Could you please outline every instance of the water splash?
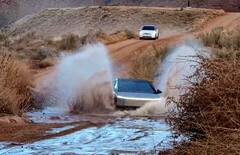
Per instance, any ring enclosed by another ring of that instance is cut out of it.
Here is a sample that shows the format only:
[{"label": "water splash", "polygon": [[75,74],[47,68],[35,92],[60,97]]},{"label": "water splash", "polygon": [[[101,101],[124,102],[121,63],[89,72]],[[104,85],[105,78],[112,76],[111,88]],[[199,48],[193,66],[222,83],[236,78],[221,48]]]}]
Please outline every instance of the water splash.
[{"label": "water splash", "polygon": [[177,46],[171,51],[169,53],[163,61],[159,64],[156,75],[160,75],[154,78],[154,85],[155,87],[163,92],[162,95],[161,100],[157,102],[150,102],[146,104],[142,107],[134,111],[127,112],[128,114],[133,115],[163,115],[168,111],[173,108],[171,105],[166,105],[166,101],[167,97],[175,97],[177,98],[180,94],[181,93],[179,89],[176,89],[176,87],[185,86],[189,83],[186,81],[186,77],[192,75],[196,70],[196,66],[198,65],[197,60],[198,62],[198,55],[206,55],[206,51],[203,47],[201,43],[192,39],[190,42],[188,39],[188,41],[184,43]]},{"label": "water splash", "polygon": [[100,44],[94,45],[89,45],[85,47],[82,51],[78,51],[74,54],[71,54],[63,57],[63,58],[52,75],[51,87],[56,88],[51,92],[55,98],[60,108],[64,110],[76,112],[76,111],[87,112],[92,112],[96,110],[110,109],[114,109],[112,85],[112,81],[111,62],[109,58],[108,53],[104,45]]}]

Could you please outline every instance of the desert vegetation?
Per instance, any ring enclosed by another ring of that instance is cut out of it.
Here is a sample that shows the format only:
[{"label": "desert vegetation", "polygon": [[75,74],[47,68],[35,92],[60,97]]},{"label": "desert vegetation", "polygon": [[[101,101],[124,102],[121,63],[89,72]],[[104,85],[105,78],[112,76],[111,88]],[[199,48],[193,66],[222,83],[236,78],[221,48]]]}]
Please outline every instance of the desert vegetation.
[{"label": "desert vegetation", "polygon": [[146,52],[141,54],[140,56],[136,56],[133,60],[131,75],[131,77],[135,78],[148,80],[151,81],[154,79],[156,70],[158,65],[164,58],[169,50],[168,46],[167,45],[164,47],[157,47],[157,46],[153,44],[151,49],[150,50]]},{"label": "desert vegetation", "polygon": [[3,114],[11,114],[20,115],[31,105],[32,99],[31,95],[32,77],[31,73],[29,71],[27,66],[16,59],[13,55],[7,54],[1,54],[0,57],[0,115]]},{"label": "desert vegetation", "polygon": [[0,102],[0,115],[11,114],[16,115],[20,115],[26,110],[30,107],[41,107],[40,103],[34,103],[38,100],[42,100],[41,95],[34,91],[33,76],[34,71],[37,70],[53,66],[57,63],[61,53],[69,53],[74,52],[78,49],[89,43],[93,43],[100,42],[105,44],[109,44],[129,39],[138,37],[135,33],[128,30],[124,30],[116,32],[112,34],[108,34],[101,30],[94,31],[89,31],[87,35],[81,36],[71,33],[66,34],[62,35],[60,39],[57,40],[53,37],[49,36],[41,35],[35,32],[29,32],[22,36],[16,37],[10,36],[5,33],[0,33]]},{"label": "desert vegetation", "polygon": [[174,131],[173,137],[182,139],[182,141],[174,142],[174,149],[169,151],[170,153],[179,154],[240,154],[240,140],[240,121],[240,110],[239,98],[240,92],[240,72],[239,41],[240,33],[239,29],[231,31],[221,28],[215,28],[209,33],[204,33],[199,35],[199,39],[212,50],[212,57],[208,58],[204,57],[200,57],[200,61],[198,63],[197,70],[194,75],[187,77],[190,85],[185,87],[179,88],[185,93],[178,98],[172,98],[168,99],[168,103],[172,103],[176,105],[177,111],[171,112],[166,120],[172,127]]}]

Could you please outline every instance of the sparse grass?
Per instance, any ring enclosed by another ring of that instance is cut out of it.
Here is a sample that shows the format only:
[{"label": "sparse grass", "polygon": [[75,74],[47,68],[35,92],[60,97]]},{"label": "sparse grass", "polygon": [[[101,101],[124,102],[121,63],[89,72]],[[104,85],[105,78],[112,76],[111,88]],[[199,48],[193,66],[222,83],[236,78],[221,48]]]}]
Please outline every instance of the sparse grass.
[{"label": "sparse grass", "polygon": [[40,39],[43,40],[44,38],[44,36],[38,34],[34,31],[30,31],[32,32],[29,32],[19,38],[17,38],[19,39],[15,41],[19,44],[22,43],[24,43],[26,44],[34,40]]},{"label": "sparse grass", "polygon": [[30,88],[32,84],[32,76],[29,71],[27,66],[24,64],[15,59],[12,55],[4,54],[6,55],[0,55],[0,113],[9,114],[21,115],[31,104],[31,93]]},{"label": "sparse grass", "polygon": [[239,29],[232,31],[231,32],[221,27],[216,27],[218,28],[213,29],[211,33],[206,33],[206,32],[199,35],[198,38],[202,41],[204,45],[210,47],[217,56],[224,59],[231,60],[240,59],[240,49],[239,51],[240,45],[240,29]]},{"label": "sparse grass", "polygon": [[168,51],[168,47],[166,46],[162,48],[163,47],[157,47],[157,46],[153,44],[153,46],[152,50],[151,50],[146,53],[141,54],[143,55],[137,56],[133,59],[133,68],[131,74],[132,77],[141,79],[145,79],[151,81],[154,79],[155,73],[158,65],[161,60],[163,60],[166,55]]}]

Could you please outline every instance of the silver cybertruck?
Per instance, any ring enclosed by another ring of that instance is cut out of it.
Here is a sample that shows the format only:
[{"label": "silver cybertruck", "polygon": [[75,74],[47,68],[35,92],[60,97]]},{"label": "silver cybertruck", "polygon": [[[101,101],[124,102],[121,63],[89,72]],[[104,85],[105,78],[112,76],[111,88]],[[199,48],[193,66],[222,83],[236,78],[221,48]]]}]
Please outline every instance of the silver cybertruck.
[{"label": "silver cybertruck", "polygon": [[158,101],[161,99],[159,94],[163,93],[159,90],[156,90],[149,81],[136,79],[116,79],[114,82],[114,96],[115,104],[117,108],[123,108],[128,107],[134,109],[142,106],[148,102]]}]

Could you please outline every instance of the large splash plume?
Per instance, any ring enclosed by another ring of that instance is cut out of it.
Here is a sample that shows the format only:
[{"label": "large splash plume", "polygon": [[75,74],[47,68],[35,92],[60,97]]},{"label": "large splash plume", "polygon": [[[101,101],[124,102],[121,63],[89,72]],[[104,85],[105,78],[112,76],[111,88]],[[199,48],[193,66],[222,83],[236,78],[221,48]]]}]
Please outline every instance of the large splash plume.
[{"label": "large splash plume", "polygon": [[104,45],[100,44],[86,46],[82,51],[78,51],[74,54],[71,54],[63,57],[59,64],[53,73],[49,76],[51,80],[50,81],[48,77],[48,81],[49,86],[53,88],[51,91],[47,91],[55,97],[55,101],[61,109],[65,110],[69,110],[73,112],[90,112],[106,110],[112,110],[114,109],[112,85],[112,81],[111,62],[109,58],[108,53]]},{"label": "large splash plume", "polygon": [[187,85],[186,77],[193,75],[196,70],[197,63],[198,59],[198,55],[204,55],[206,54],[204,49],[201,43],[192,39],[190,42],[189,40],[184,43],[177,46],[171,51],[169,51],[169,53],[161,63],[159,64],[158,69],[156,75],[160,75],[155,77],[154,82],[154,86],[158,89],[162,91],[161,98],[162,99],[158,102],[151,102],[146,104],[142,107],[134,111],[128,112],[127,113],[131,115],[164,115],[168,110],[172,109],[171,105],[166,105],[166,101],[167,97],[176,97],[176,98],[181,94],[180,90],[175,88],[182,86]]}]

